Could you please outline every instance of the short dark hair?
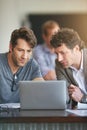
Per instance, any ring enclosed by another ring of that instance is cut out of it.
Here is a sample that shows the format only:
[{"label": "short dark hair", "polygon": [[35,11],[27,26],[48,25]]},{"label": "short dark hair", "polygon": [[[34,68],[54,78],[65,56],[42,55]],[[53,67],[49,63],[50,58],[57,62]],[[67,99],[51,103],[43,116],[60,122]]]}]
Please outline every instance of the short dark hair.
[{"label": "short dark hair", "polygon": [[36,37],[34,33],[31,29],[24,27],[20,27],[22,28],[16,29],[12,32],[10,42],[14,48],[17,44],[17,40],[20,38],[24,40],[29,43],[29,44],[33,49],[35,45],[36,47],[37,41]]},{"label": "short dark hair", "polygon": [[85,44],[84,43],[80,38],[78,34],[75,30],[68,28],[63,28],[61,29],[56,33],[53,35],[50,42],[53,47],[56,48],[62,45],[63,44],[65,44],[68,48],[73,49],[77,44],[81,50],[83,48]]}]

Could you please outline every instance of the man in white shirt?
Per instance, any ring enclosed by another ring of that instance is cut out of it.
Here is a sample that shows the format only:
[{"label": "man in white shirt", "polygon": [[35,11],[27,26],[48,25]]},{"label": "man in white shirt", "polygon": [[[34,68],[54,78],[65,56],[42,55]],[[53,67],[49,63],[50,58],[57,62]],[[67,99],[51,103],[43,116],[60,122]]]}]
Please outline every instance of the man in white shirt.
[{"label": "man in white shirt", "polygon": [[72,29],[66,28],[64,28],[62,29],[52,37],[51,42],[51,44],[54,48],[57,55],[56,65],[56,69],[57,79],[60,80],[66,80],[66,84],[68,88],[68,91],[70,99],[69,101],[72,101],[72,107],[73,107],[78,104],[76,103],[79,102],[87,103],[87,57],[87,49],[85,48],[84,47],[84,43],[80,38],[77,32]]}]

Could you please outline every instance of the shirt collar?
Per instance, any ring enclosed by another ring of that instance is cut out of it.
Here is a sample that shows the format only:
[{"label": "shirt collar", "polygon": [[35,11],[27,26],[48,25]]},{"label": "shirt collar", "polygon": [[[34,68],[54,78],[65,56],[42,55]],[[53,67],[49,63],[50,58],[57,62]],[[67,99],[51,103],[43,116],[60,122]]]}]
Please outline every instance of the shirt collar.
[{"label": "shirt collar", "polygon": [[83,70],[83,49],[82,52],[82,56],[80,69]]}]

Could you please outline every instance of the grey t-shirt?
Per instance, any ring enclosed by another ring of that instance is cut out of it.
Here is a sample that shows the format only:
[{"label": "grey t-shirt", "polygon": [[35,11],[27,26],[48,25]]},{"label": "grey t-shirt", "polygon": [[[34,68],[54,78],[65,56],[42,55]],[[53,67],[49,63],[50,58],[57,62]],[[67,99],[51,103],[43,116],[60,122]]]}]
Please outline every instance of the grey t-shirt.
[{"label": "grey t-shirt", "polygon": [[[14,76],[9,66],[7,58],[7,53],[2,53],[4,54],[0,54],[0,103],[9,103],[14,102],[12,103],[20,102],[19,93],[18,82],[22,80],[32,80],[37,77],[42,77],[41,74],[39,67],[36,61],[35,61],[32,57],[29,61],[24,67],[20,67],[20,68]],[[11,90],[13,86],[14,90],[13,91]]]}]

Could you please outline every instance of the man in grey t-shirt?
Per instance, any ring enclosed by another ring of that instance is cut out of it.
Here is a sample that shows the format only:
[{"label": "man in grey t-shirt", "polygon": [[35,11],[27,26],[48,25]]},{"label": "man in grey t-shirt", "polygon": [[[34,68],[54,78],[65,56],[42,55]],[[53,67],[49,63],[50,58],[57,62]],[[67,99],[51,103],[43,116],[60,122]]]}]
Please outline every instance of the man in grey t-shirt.
[{"label": "man in grey t-shirt", "polygon": [[32,30],[30,29],[24,28],[26,27],[21,27],[21,28],[14,30],[11,35],[10,43],[9,48],[9,52],[1,54],[0,55],[0,103],[15,103],[20,102],[19,97],[19,93],[18,82],[22,80],[43,80],[39,67],[37,63],[32,57],[32,50],[36,44],[37,42],[36,38]]}]

